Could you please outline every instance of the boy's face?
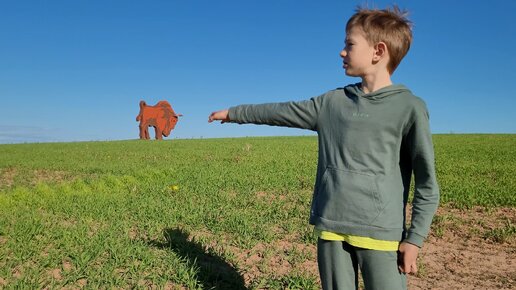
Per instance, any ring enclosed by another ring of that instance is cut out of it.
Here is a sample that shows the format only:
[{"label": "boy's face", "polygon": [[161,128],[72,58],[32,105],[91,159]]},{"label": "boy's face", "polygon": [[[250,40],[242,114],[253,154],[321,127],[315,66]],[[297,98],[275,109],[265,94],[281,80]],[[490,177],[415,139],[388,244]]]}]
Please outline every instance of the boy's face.
[{"label": "boy's face", "polygon": [[373,58],[375,54],[375,50],[374,46],[369,44],[365,38],[362,29],[354,27],[347,33],[345,41],[345,47],[340,53],[340,55],[343,59],[343,68],[345,69],[346,75],[356,77],[363,77],[369,74],[373,73],[374,66],[373,65]]}]

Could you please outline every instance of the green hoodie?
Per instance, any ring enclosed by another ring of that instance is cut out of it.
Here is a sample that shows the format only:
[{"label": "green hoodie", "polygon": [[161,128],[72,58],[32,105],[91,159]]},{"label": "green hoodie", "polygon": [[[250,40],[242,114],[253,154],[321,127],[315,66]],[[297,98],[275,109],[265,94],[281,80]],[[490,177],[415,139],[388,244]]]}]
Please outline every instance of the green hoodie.
[{"label": "green hoodie", "polygon": [[[318,164],[309,222],[322,230],[383,240],[406,241],[421,247],[424,239],[427,235],[439,201],[439,192],[435,174],[433,145],[428,120],[428,113],[425,103],[402,85],[392,85],[366,95],[361,89],[360,83],[330,91],[306,101],[252,105],[240,105],[229,109],[230,122],[261,124],[309,129],[318,132]],[[405,229],[405,213],[412,173],[414,173],[415,188],[411,224],[408,230]]]}]

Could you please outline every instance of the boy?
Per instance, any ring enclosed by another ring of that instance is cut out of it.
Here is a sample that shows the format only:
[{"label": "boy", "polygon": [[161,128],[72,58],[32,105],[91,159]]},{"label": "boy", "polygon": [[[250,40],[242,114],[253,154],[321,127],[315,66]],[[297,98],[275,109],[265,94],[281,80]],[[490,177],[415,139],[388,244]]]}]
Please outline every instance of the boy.
[{"label": "boy", "polygon": [[[422,100],[414,96],[405,86],[392,84],[391,76],[409,49],[412,38],[410,23],[398,8],[384,10],[360,9],[347,21],[345,47],[340,53],[347,76],[361,77],[361,82],[331,91],[306,101],[255,105],[243,105],[212,113],[209,117],[209,121],[263,124],[311,129],[318,132],[318,166],[309,222],[314,225],[319,237],[317,245],[317,259],[323,289],[358,289],[358,269],[360,269],[366,289],[406,289],[406,274],[417,273],[416,258],[429,229],[438,204],[439,194],[435,173],[433,148],[426,105]],[[414,173],[415,187],[411,224],[409,228],[405,228],[405,213],[412,173]]]}]

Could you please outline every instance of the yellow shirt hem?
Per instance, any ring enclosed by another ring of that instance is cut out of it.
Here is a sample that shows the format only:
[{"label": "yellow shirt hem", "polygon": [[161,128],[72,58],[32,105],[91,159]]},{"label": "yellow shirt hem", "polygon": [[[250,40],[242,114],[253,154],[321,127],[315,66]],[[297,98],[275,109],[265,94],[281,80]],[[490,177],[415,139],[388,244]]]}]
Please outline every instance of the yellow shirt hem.
[{"label": "yellow shirt hem", "polygon": [[383,251],[397,251],[399,247],[399,241],[392,241],[373,239],[373,238],[336,233],[315,229],[315,232],[318,237],[323,240],[336,241],[344,241],[349,244],[355,247],[363,248],[367,249]]}]

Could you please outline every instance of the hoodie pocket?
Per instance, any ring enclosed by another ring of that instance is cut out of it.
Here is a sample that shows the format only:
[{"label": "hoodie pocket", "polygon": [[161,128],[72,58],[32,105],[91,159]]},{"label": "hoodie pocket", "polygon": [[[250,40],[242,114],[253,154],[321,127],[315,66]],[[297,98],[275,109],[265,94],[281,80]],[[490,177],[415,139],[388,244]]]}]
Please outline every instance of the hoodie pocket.
[{"label": "hoodie pocket", "polygon": [[381,206],[375,175],[367,173],[345,170],[331,167],[327,167],[323,175],[321,184],[318,190],[316,205],[316,214],[321,217],[327,220],[342,222],[347,223],[368,225],[378,216]]}]

